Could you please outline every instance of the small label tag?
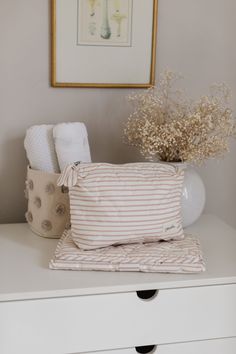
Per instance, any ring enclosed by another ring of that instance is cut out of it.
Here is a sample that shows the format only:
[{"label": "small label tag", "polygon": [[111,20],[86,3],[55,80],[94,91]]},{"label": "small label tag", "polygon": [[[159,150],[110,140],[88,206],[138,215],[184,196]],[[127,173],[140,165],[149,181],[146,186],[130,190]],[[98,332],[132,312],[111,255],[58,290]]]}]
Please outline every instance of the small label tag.
[{"label": "small label tag", "polygon": [[177,231],[178,226],[177,222],[169,222],[163,225],[163,233],[166,234],[172,233],[176,231]]}]

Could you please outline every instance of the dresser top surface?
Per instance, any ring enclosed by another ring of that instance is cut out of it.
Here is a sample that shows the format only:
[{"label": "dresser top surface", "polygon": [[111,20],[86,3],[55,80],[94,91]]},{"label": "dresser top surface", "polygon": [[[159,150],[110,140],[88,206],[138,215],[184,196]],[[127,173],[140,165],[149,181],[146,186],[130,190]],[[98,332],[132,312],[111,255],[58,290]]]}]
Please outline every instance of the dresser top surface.
[{"label": "dresser top surface", "polygon": [[30,231],[27,224],[14,224],[0,225],[0,301],[4,301],[60,297],[69,296],[88,295],[152,289],[163,289],[236,283],[236,230],[226,224],[215,216],[205,215],[196,223],[185,231],[199,237],[203,251],[207,270],[199,274],[171,274],[127,272],[105,272],[69,271],[49,270],[48,265],[54,253],[58,240],[41,238]]}]

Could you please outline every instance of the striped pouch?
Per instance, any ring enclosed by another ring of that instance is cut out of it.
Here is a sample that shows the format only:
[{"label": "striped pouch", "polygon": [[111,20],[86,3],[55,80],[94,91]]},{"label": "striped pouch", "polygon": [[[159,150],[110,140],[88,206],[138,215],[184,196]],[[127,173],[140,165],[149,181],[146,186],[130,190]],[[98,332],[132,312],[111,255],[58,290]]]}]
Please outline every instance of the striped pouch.
[{"label": "striped pouch", "polygon": [[182,225],[181,210],[181,197],[184,171],[170,164],[152,163],[131,163],[118,165],[103,163],[91,163],[73,164],[66,167],[58,181],[58,185],[69,187],[71,222],[73,240],[80,249],[89,250],[114,245],[133,243],[143,243],[164,240],[182,239],[184,237]]}]

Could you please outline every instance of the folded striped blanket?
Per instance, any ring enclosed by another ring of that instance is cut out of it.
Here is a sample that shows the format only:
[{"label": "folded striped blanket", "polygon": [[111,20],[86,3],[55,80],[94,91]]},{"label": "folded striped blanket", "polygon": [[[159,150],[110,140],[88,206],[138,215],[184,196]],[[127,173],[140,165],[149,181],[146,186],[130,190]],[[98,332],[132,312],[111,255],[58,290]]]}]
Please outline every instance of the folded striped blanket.
[{"label": "folded striped blanket", "polygon": [[63,234],[57,246],[54,257],[48,266],[52,269],[83,270],[110,271],[160,272],[163,273],[197,273],[205,270],[205,266],[202,253],[199,242],[195,237],[188,235],[183,239],[178,241],[166,241],[150,243],[142,243],[114,246],[92,250],[82,250],[77,247],[73,241],[71,235],[71,230],[66,230]]}]

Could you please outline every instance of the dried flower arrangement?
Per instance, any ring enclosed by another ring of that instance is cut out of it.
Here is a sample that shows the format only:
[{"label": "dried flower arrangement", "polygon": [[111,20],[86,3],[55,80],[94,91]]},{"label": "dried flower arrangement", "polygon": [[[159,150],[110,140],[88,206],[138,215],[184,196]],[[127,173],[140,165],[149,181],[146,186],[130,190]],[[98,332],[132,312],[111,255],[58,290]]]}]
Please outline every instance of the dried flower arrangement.
[{"label": "dried flower arrangement", "polygon": [[134,112],[129,116],[125,126],[124,133],[126,141],[129,145],[137,147],[143,156],[150,160],[158,160],[170,162],[181,162],[200,163],[209,158],[224,156],[222,155],[229,150],[229,137],[235,137],[236,127],[232,111],[229,107],[230,92],[225,84],[213,85],[210,89],[209,95],[200,97],[198,101],[192,101],[186,97],[183,92],[174,88],[175,84],[180,78],[180,76],[170,71],[165,71],[161,76],[159,83],[157,87],[153,87],[141,93],[134,94],[129,97],[130,101],[134,104]]}]

